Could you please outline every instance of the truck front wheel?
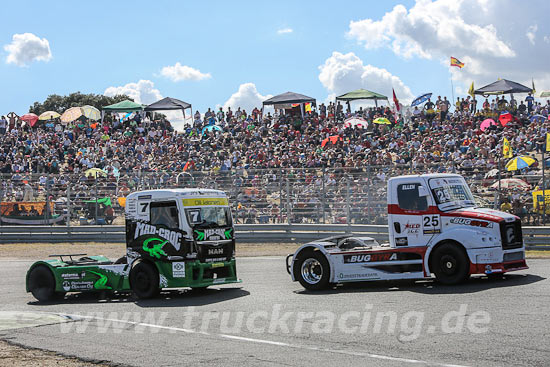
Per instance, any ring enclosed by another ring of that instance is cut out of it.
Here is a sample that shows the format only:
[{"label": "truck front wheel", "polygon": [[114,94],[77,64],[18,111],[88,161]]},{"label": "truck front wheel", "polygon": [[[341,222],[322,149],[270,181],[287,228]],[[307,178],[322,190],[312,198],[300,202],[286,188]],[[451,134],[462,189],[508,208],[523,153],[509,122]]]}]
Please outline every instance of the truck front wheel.
[{"label": "truck front wheel", "polygon": [[467,256],[462,249],[456,245],[448,243],[445,243],[435,249],[431,263],[432,271],[435,275],[438,282],[449,285],[461,283],[467,279],[469,275],[469,261]]},{"label": "truck front wheel", "polygon": [[159,275],[157,269],[152,265],[146,262],[140,262],[132,268],[130,275],[130,285],[133,293],[140,299],[146,299],[155,297],[159,292]]},{"label": "truck front wheel", "polygon": [[320,251],[307,251],[307,252],[299,254],[294,266],[295,277],[303,287],[309,290],[320,290],[325,288],[329,285],[330,268],[326,258]]}]

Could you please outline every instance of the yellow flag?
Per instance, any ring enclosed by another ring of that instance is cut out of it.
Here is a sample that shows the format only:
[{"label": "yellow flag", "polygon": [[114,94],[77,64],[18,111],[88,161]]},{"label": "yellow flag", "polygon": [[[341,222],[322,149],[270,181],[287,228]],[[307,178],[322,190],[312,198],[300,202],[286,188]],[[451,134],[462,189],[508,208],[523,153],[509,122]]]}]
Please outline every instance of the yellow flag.
[{"label": "yellow flag", "polygon": [[536,89],[534,84],[534,80],[532,78],[532,94],[534,95],[536,93]]},{"label": "yellow flag", "polygon": [[550,133],[547,133],[546,136],[546,152],[549,152],[550,150]]},{"label": "yellow flag", "polygon": [[506,158],[512,158],[512,151],[510,143],[506,138],[504,138],[503,143],[503,157]]},{"label": "yellow flag", "polygon": [[468,93],[473,99],[474,97],[474,83],[473,80],[469,89]]}]

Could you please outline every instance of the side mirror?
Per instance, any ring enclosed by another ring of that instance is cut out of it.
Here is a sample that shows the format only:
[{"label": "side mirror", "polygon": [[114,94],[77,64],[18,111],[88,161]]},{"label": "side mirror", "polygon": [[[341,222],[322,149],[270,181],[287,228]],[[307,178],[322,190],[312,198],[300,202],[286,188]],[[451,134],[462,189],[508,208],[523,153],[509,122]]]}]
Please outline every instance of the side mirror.
[{"label": "side mirror", "polygon": [[429,193],[427,189],[423,186],[418,186],[418,193],[419,197],[425,197],[429,196]]}]

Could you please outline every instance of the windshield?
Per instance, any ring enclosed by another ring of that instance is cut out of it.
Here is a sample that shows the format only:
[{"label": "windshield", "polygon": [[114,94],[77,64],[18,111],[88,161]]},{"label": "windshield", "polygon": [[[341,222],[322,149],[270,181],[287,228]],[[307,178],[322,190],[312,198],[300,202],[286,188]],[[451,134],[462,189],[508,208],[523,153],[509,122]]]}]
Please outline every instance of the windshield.
[{"label": "windshield", "polygon": [[457,178],[453,177],[451,178],[440,178],[430,179],[429,182],[430,188],[437,204],[440,210],[448,210],[476,206],[475,201],[467,185],[462,178]]},{"label": "windshield", "polygon": [[185,209],[187,219],[191,227],[226,227],[232,225],[231,216],[229,207],[207,206],[209,207],[202,207]]}]

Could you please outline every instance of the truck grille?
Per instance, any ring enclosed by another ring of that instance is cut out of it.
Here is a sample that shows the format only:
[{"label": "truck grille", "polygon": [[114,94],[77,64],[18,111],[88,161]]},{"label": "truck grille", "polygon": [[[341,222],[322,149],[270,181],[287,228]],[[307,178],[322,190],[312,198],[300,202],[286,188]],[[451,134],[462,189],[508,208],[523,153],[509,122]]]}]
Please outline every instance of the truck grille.
[{"label": "truck grille", "polygon": [[507,249],[511,249],[520,248],[523,246],[522,233],[521,222],[519,219],[513,222],[501,222],[500,227],[502,243],[502,248],[506,250]]}]

